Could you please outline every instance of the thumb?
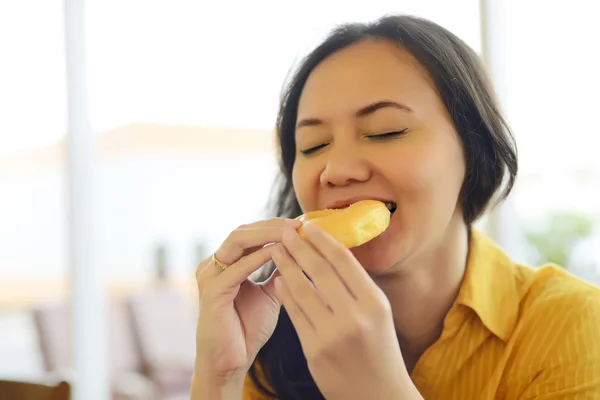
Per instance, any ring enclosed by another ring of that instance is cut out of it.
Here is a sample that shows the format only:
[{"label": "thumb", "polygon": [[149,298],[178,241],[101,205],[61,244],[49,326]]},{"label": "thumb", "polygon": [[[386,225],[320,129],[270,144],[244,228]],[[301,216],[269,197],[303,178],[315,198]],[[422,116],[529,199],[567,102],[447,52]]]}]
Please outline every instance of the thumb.
[{"label": "thumb", "polygon": [[279,306],[281,305],[281,302],[277,295],[274,283],[276,278],[281,275],[279,271],[276,268],[268,279],[261,283],[259,285],[264,292]]}]

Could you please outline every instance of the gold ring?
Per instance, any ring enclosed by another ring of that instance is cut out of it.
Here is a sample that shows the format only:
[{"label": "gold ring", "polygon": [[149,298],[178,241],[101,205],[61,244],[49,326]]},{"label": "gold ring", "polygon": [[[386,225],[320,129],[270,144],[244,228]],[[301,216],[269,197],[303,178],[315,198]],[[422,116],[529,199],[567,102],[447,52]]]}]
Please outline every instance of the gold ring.
[{"label": "gold ring", "polygon": [[216,253],[213,253],[212,257],[212,261],[223,271],[225,271],[230,265],[225,264],[220,261],[216,258]]}]

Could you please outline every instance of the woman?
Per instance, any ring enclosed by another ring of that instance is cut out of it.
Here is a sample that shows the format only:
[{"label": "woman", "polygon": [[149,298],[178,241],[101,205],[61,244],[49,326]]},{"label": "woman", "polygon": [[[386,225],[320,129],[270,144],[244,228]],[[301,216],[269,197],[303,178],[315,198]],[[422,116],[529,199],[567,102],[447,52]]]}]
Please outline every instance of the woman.
[{"label": "woman", "polygon": [[[192,384],[192,399],[456,399],[600,399],[600,291],[553,266],[535,269],[513,263],[490,239],[471,227],[496,194],[501,199],[510,193],[517,171],[516,148],[477,55],[464,43],[445,29],[429,21],[405,16],[389,16],[370,24],[341,25],[303,61],[283,98],[277,125],[283,181],[277,199],[277,218],[245,225],[232,232],[212,257],[199,264],[197,275],[200,298],[195,372]],[[369,197],[395,204],[388,230],[369,243],[348,251],[320,229],[310,230],[304,240],[297,233],[298,223],[291,219],[304,212],[348,204]],[[278,269],[258,285],[247,277],[271,259]]]}]

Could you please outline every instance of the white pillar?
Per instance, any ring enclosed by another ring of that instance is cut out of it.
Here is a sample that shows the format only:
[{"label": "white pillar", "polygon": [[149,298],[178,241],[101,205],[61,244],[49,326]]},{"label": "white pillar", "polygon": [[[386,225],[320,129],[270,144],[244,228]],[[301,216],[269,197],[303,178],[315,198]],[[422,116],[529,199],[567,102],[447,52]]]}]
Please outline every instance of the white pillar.
[{"label": "white pillar", "polygon": [[[510,126],[510,119],[507,112],[506,44],[505,44],[507,21],[505,17],[506,12],[505,0],[480,0],[480,13],[482,45],[482,57],[493,79],[497,95],[505,115],[508,119]],[[522,231],[518,222],[513,197],[509,196],[504,203],[489,213],[485,230],[515,261],[524,262],[524,240]]]},{"label": "white pillar", "polygon": [[71,299],[71,315],[70,348],[72,365],[74,369],[73,400],[109,400],[109,389],[107,367],[107,334],[102,280],[96,260],[96,244],[95,201],[97,197],[94,172],[95,149],[94,138],[88,122],[85,58],[84,0],[65,0],[65,9],[68,106],[67,160],[68,204],[68,254],[70,271]]}]

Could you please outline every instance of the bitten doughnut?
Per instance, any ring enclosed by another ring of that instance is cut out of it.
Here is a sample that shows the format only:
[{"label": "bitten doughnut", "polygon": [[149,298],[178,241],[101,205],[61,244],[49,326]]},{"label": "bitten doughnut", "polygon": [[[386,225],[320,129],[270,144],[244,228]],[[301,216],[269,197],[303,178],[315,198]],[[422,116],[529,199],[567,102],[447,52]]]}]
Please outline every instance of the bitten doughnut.
[{"label": "bitten doughnut", "polygon": [[346,208],[340,209],[326,209],[306,213],[296,218],[304,224],[298,230],[301,237],[305,237],[304,228],[309,224],[313,224],[318,226],[327,232],[340,242],[347,248],[351,248],[359,246],[368,242],[383,233],[389,226],[391,213],[386,204],[380,201],[374,200],[363,200],[355,203]]}]

